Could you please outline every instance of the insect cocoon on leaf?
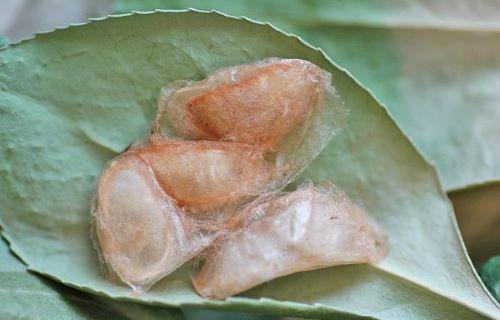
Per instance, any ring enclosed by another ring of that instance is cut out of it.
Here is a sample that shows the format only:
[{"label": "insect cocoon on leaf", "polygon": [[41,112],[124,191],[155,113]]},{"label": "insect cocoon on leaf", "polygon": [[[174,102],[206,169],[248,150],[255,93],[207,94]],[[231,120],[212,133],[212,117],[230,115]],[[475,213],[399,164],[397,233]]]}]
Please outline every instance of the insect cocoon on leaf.
[{"label": "insect cocoon on leaf", "polygon": [[[370,242],[378,235],[376,225],[368,223],[369,219],[346,198],[311,186],[280,197],[268,195],[284,188],[321,152],[333,136],[346,124],[347,112],[332,84],[332,74],[305,60],[269,58],[259,62],[219,69],[200,82],[181,81],[162,89],[158,102],[158,110],[151,135],[122,154],[108,164],[101,175],[94,207],[91,213],[94,239],[102,259],[110,271],[135,290],[145,290],[205,249],[217,238],[217,249],[194,281],[199,294],[219,298],[245,290],[261,282],[289,273],[343,263],[371,262]],[[335,211],[341,223],[334,226],[336,237],[317,238],[327,224],[321,212]],[[321,253],[316,241],[334,249],[337,254]],[[265,244],[269,250],[269,259],[262,257]],[[232,256],[233,252],[241,256],[241,262]],[[355,236],[360,247],[352,246]],[[348,223],[349,218],[356,220],[354,225]],[[340,250],[351,250],[342,256]],[[284,252],[284,246],[291,246],[289,251]]]},{"label": "insect cocoon on leaf", "polygon": [[199,295],[221,299],[239,293],[272,279],[293,273],[339,265],[361,263],[376,263],[384,257],[387,251],[387,237],[374,221],[357,206],[340,190],[332,185],[318,188],[308,184],[294,192],[277,195],[264,196],[240,210],[233,227],[237,230],[218,239],[199,273],[193,279],[194,286]]},{"label": "insect cocoon on leaf", "polygon": [[253,146],[238,143],[203,141],[184,141],[158,138],[153,142],[139,150],[130,150],[138,155],[151,166],[160,185],[167,194],[176,200],[177,204],[193,214],[206,213],[212,213],[242,204],[251,197],[262,193],[271,178],[271,167],[263,158],[262,152]]},{"label": "insect cocoon on leaf", "polygon": [[162,89],[158,102],[158,111],[153,127],[153,133],[174,134],[184,139],[197,140],[232,141],[256,146],[265,153],[266,159],[274,165],[274,180],[276,188],[283,187],[310,163],[326,145],[336,132],[344,127],[347,117],[347,111],[343,106],[343,102],[332,85],[332,75],[309,61],[293,59],[268,58],[257,62],[220,69],[208,75],[204,80],[197,82],[178,81]]},{"label": "insect cocoon on leaf", "polygon": [[215,235],[203,235],[192,230],[182,211],[175,203],[174,199],[167,195],[157,181],[151,167],[135,154],[125,153],[109,163],[100,180],[95,205],[92,211],[93,236],[101,257],[111,274],[117,275],[121,281],[127,284],[137,291],[145,290],[160,279],[174,270],[197,254],[209,244]]}]

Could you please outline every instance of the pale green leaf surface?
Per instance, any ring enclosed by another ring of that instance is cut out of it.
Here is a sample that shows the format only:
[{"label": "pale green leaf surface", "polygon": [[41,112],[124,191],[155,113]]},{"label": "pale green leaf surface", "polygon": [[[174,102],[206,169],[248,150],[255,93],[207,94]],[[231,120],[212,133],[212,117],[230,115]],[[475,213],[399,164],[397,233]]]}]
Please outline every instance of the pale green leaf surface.
[{"label": "pale green leaf surface", "polygon": [[125,320],[129,319],[172,320],[181,320],[182,316],[179,311],[175,311],[130,303],[119,302],[104,298],[95,297],[61,285],[27,272],[24,265],[11,254],[6,243],[0,238],[0,320],[28,319],[49,320],[55,319],[62,320]]},{"label": "pale green leaf surface", "polygon": [[[14,249],[28,264],[31,269],[83,290],[118,298],[170,306],[201,306],[218,309],[341,319],[355,319],[361,315],[384,319],[465,319],[500,318],[499,309],[486,293],[465,254],[449,202],[440,189],[434,170],[421,157],[374,98],[343,71],[333,65],[318,51],[268,26],[211,13],[187,12],[168,12],[109,19],[42,35],[0,51],[0,115],[0,189],[0,217]],[[155,109],[155,98],[161,86],[175,79],[201,79],[209,72],[224,66],[254,61],[268,56],[291,57],[307,59],[330,71],[350,113],[349,125],[314,162],[303,176],[317,181],[328,180],[335,182],[380,222],[390,235],[392,253],[380,266],[347,266],[297,274],[270,282],[240,296],[221,301],[207,301],[196,295],[189,281],[190,268],[186,266],[162,281],[145,294],[134,296],[123,286],[107,281],[99,270],[96,255],[89,239],[89,202],[95,179],[106,162],[132,142],[146,134]]]},{"label": "pale green leaf surface", "polygon": [[125,0],[117,2],[117,9],[121,11],[161,8],[166,9],[182,9],[190,7],[221,10],[230,14],[239,15],[270,22],[300,36],[325,50],[334,61],[345,67],[374,93],[376,97],[386,104],[397,121],[428,159],[436,164],[446,190],[458,189],[492,180],[500,180],[500,90],[500,0],[444,0],[439,1],[389,0],[359,1],[321,0],[311,1],[288,1],[286,6],[281,0],[224,1],[220,0],[151,0],[147,1]]}]

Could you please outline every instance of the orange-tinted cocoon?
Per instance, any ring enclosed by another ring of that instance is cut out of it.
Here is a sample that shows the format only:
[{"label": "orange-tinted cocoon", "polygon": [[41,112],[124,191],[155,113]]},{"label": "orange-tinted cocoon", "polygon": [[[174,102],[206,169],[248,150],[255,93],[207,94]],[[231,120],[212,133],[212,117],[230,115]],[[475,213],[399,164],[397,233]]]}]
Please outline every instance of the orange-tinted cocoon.
[{"label": "orange-tinted cocoon", "polygon": [[321,103],[326,89],[330,87],[331,75],[310,62],[297,59],[284,59],[270,58],[256,63],[221,69],[208,76],[205,80],[191,84],[174,92],[160,109],[165,109],[174,131],[181,136],[190,139],[232,141],[257,145],[265,149],[272,149],[297,126],[306,122],[317,104]]},{"label": "orange-tinted cocoon", "polygon": [[193,141],[182,141],[164,139],[160,142],[156,142],[137,150],[132,151],[145,160],[152,168],[160,184],[167,194],[176,200],[179,206],[185,208],[191,213],[197,213],[212,212],[239,205],[250,197],[261,193],[270,176],[270,169],[262,157],[261,152],[252,146],[237,143],[223,142]]}]

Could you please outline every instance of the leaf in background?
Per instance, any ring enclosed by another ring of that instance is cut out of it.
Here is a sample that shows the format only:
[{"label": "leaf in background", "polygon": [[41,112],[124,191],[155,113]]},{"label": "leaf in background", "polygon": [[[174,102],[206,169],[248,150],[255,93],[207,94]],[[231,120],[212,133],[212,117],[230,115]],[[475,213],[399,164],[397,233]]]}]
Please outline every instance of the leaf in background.
[{"label": "leaf in background", "polygon": [[8,40],[5,38],[1,36],[0,37],[0,48],[4,47],[8,45]]},{"label": "leaf in background", "polygon": [[140,305],[133,303],[116,302],[110,299],[97,297],[69,288],[27,272],[24,265],[11,254],[6,243],[0,238],[0,319],[4,320],[17,319],[34,319],[47,320],[58,319],[87,320],[136,319],[181,320],[182,316],[179,311]]},{"label": "leaf in background", "polygon": [[13,42],[17,41],[23,38],[32,36],[34,32],[49,31],[57,27],[61,27],[71,23],[77,23],[86,22],[89,17],[94,17],[108,14],[111,7],[113,0],[75,0],[71,1],[61,0],[2,0],[0,3],[0,35],[8,37]]},{"label": "leaf in background", "polygon": [[428,159],[436,164],[446,190],[460,189],[471,185],[500,179],[500,80],[500,1],[478,0],[447,0],[443,1],[419,0],[336,1],[332,0],[298,1],[288,1],[286,6],[281,0],[252,0],[234,1],[212,0],[152,0],[146,1],[120,0],[114,5],[117,11],[194,8],[219,10],[234,15],[241,15],[262,21],[268,21],[285,30],[296,34],[325,50],[330,57],[350,72],[373,92],[387,106],[398,123]]},{"label": "leaf in background", "polygon": [[486,262],[488,258],[500,252],[500,183],[491,183],[491,184],[455,191],[449,194],[454,206],[457,218],[460,223],[462,233],[466,241],[467,248],[474,262],[479,266]]},{"label": "leaf in background", "polygon": [[[166,12],[109,19],[42,35],[0,51],[0,155],[3,160],[0,164],[0,215],[7,236],[15,244],[14,249],[33,270],[87,291],[114,297],[169,306],[185,306],[327,318],[350,319],[365,315],[383,319],[476,319],[499,316],[499,310],[487,294],[469,262],[457,231],[450,204],[440,188],[434,171],[420,156],[378,102],[344,72],[333,65],[318,51],[268,26],[211,13],[189,12]],[[146,135],[154,112],[157,93],[164,84],[176,79],[200,79],[217,68],[258,60],[270,56],[307,59],[330,71],[350,113],[350,124],[320,155],[303,176],[317,181],[328,180],[335,182],[382,224],[390,235],[392,249],[388,258],[378,267],[364,265],[346,266],[296,274],[267,283],[240,296],[223,301],[207,301],[196,295],[189,281],[190,266],[182,268],[142,295],[131,297],[128,289],[105,279],[98,269],[96,254],[89,240],[89,202],[96,177],[106,162],[133,141]]]},{"label": "leaf in background", "polygon": [[[186,320],[242,320],[278,320],[282,318],[280,318],[267,315],[262,315],[246,313],[211,310],[187,308],[183,308],[182,312]],[[299,318],[295,320],[300,320]]]},{"label": "leaf in background", "polygon": [[490,291],[499,302],[500,300],[500,254],[491,258],[485,263],[481,269],[481,277],[486,285]]}]

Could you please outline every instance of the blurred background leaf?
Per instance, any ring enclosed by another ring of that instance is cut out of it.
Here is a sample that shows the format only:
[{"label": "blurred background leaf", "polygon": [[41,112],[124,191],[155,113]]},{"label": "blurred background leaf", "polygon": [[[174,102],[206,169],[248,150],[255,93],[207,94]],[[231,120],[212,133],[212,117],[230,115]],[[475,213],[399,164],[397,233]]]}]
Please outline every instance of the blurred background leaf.
[{"label": "blurred background leaf", "polygon": [[455,212],[461,223],[461,229],[467,240],[468,249],[473,260],[479,265],[485,263],[487,259],[493,255],[500,254],[500,183],[492,183],[449,193],[450,198],[453,203]]},{"label": "blurred background leaf", "polygon": [[481,268],[481,275],[486,285],[490,291],[496,298],[496,299],[500,301],[500,254],[489,259],[487,263]]},{"label": "blurred background leaf", "polygon": [[212,310],[200,309],[182,308],[182,312],[184,316],[185,320],[241,320],[277,320],[283,318],[267,315],[262,315],[250,313],[234,312],[228,312]]},{"label": "blurred background leaf", "polygon": [[4,47],[8,45],[8,41],[7,38],[3,37],[0,34],[0,48]]},{"label": "blurred background leaf", "polygon": [[85,22],[90,17],[97,17],[106,15],[111,11],[112,0],[6,0],[2,0],[0,3],[0,35],[4,36],[12,42],[16,42],[23,38],[30,37],[36,32],[50,31],[57,27],[63,27],[75,23]]}]

